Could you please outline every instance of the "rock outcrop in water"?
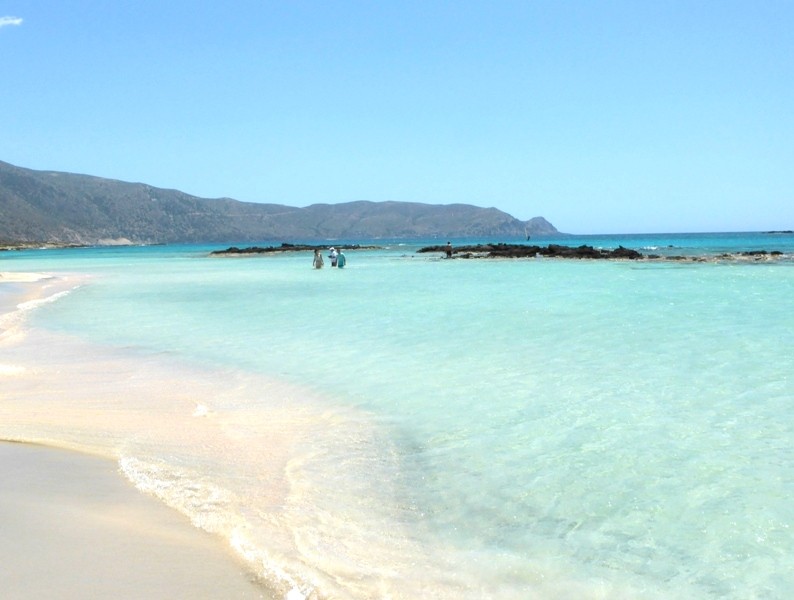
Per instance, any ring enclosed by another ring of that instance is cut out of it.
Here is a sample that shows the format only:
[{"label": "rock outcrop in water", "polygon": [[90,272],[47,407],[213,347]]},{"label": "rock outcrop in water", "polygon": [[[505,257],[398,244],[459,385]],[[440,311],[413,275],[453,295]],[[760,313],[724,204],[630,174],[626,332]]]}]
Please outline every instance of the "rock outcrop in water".
[{"label": "rock outcrop in water", "polygon": [[[240,248],[233,246],[223,250],[212,251],[210,255],[241,255],[264,254],[269,254],[291,252],[313,251],[317,249],[324,250],[329,247],[327,244],[321,245],[295,244],[283,243],[278,246],[267,246],[265,247],[255,246]],[[346,251],[355,250],[377,249],[377,246],[363,246],[359,244],[335,244],[336,248]]]},{"label": "rock outcrop in water", "polygon": [[[640,259],[645,256],[637,251],[620,246],[613,250],[598,249],[585,245],[574,247],[552,244],[544,246],[517,244],[493,243],[495,244],[481,244],[465,246],[460,246],[453,248],[453,256],[457,258],[522,258],[542,256],[547,257],[578,259]],[[445,245],[423,247],[417,251],[421,253],[436,252],[443,253],[447,250]]]},{"label": "rock outcrop in water", "polygon": [[[762,262],[794,259],[794,257],[777,250],[753,250],[713,255],[693,255],[687,256],[675,255],[661,256],[657,254],[645,255],[635,250],[620,246],[613,250],[598,249],[585,245],[574,247],[552,244],[544,247],[535,245],[492,243],[453,247],[453,258],[473,259],[496,258],[538,258],[584,259],[665,261],[682,262]],[[446,244],[420,248],[417,253],[437,253],[445,255],[447,250]]]},{"label": "rock outcrop in water", "polygon": [[[552,258],[580,260],[584,259],[599,260],[635,260],[681,262],[760,262],[792,259],[791,255],[787,255],[780,251],[755,250],[709,255],[698,255],[686,256],[674,255],[662,256],[655,254],[644,255],[638,251],[620,246],[612,250],[599,249],[584,244],[576,247],[553,244],[546,246],[500,243],[453,246],[453,259],[539,258]],[[225,256],[261,255],[293,252],[311,252],[317,249],[325,250],[329,245],[293,244],[285,242],[278,246],[254,246],[241,248],[233,246],[226,249],[213,251],[210,255]],[[368,246],[351,243],[334,243],[335,247],[344,249],[345,251],[379,249],[381,246]],[[421,248],[416,252],[422,254],[435,253],[446,255],[447,245],[435,245]]]}]

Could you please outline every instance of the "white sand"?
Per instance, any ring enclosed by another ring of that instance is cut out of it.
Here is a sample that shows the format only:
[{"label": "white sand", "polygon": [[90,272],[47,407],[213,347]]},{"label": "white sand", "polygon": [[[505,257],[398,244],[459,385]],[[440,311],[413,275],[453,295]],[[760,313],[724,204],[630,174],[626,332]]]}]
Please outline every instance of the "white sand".
[{"label": "white sand", "polygon": [[15,283],[26,282],[34,282],[49,278],[52,276],[42,273],[7,272],[0,272],[0,283],[5,282],[11,282]]},{"label": "white sand", "polygon": [[[184,515],[136,489],[119,471],[115,460],[33,444],[0,442],[0,599],[156,599],[274,598],[223,539],[194,527]],[[25,376],[33,376],[57,397],[60,379],[49,379],[38,369],[51,366],[58,351],[44,352],[44,362],[17,363],[18,338],[28,336],[13,319],[3,322],[3,316],[16,310],[22,302],[37,301],[68,285],[58,284],[61,278],[39,273],[2,273],[0,279],[0,341],[7,358],[0,361],[0,412],[26,396]],[[2,415],[3,426],[14,415],[38,422],[52,416],[42,409]],[[56,420],[55,427],[68,427],[68,423]]]},{"label": "white sand", "polygon": [[120,475],[112,461],[72,452],[25,444],[0,443],[0,595],[5,599],[78,599],[271,598],[232,554],[225,551],[219,539],[192,526],[185,517],[138,491]]}]

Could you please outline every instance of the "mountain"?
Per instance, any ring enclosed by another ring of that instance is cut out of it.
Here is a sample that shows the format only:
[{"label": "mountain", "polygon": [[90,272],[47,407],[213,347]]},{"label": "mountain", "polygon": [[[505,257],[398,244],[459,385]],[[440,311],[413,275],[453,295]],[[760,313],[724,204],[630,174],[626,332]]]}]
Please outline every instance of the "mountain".
[{"label": "mountain", "polygon": [[132,183],[86,175],[21,168],[0,161],[0,242],[30,242],[88,244],[123,243],[240,242],[298,240],[463,237],[507,237],[557,234],[557,229],[542,217],[521,221],[495,208],[484,208],[463,204],[439,205],[403,202],[377,202],[361,201],[338,204],[316,204],[303,208],[274,204],[243,202],[227,198],[213,199],[199,198],[177,190],[157,188],[143,183]]}]

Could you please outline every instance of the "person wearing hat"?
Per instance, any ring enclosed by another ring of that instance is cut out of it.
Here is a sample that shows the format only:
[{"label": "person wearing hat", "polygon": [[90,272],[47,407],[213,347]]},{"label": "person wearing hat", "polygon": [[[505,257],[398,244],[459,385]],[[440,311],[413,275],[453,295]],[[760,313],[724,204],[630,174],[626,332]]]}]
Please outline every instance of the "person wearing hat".
[{"label": "person wearing hat", "polygon": [[337,266],[338,254],[334,247],[330,248],[329,258],[331,263],[331,267],[335,267]]}]

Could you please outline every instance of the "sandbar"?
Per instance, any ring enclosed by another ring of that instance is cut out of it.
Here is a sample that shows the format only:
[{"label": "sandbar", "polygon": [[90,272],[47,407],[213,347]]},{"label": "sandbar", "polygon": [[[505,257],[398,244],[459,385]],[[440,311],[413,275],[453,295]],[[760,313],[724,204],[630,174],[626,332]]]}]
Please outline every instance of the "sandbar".
[{"label": "sandbar", "polygon": [[15,283],[30,282],[34,282],[49,278],[50,276],[43,273],[17,272],[0,272],[0,282],[11,282]]}]

